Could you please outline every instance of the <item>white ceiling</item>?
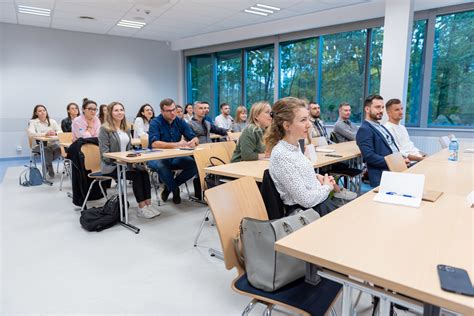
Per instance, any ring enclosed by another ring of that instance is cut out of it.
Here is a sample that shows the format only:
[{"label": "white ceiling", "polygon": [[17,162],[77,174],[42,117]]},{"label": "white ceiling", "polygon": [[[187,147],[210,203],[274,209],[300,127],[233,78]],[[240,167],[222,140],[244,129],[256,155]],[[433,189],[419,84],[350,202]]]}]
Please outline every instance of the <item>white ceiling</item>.
[{"label": "white ceiling", "polygon": [[[67,30],[138,38],[163,41],[174,41],[205,34],[294,17],[337,8],[384,2],[386,0],[0,0],[0,22]],[[242,11],[257,3],[261,3],[282,8],[270,16],[261,16],[249,14]],[[51,9],[51,16],[47,17],[17,13],[17,5],[23,5]],[[467,1],[438,0],[415,0],[415,9],[440,6]],[[141,30],[122,27],[116,25],[121,19],[132,20],[148,23]],[[79,16],[92,16],[95,20],[83,20]]]}]

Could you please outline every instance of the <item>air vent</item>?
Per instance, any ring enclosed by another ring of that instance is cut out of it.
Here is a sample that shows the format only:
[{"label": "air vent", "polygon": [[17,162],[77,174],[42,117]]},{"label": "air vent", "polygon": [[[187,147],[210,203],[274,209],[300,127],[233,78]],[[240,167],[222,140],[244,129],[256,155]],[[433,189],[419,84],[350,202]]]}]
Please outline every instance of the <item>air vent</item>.
[{"label": "air vent", "polygon": [[79,19],[90,20],[95,20],[95,18],[90,16],[80,16]]}]

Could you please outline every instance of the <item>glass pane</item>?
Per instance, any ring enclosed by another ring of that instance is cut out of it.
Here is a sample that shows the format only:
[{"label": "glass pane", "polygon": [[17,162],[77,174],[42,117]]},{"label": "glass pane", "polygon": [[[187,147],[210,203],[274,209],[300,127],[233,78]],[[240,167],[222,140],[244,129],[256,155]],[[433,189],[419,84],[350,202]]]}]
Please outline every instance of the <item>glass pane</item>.
[{"label": "glass pane", "polygon": [[318,44],[318,38],[312,38],[307,40],[284,44],[281,44],[280,55],[280,70],[281,84],[280,97],[285,97],[290,96],[308,99],[310,101],[315,101],[316,97],[316,75]]},{"label": "glass pane", "polygon": [[258,101],[267,101],[271,104],[273,103],[274,85],[274,46],[262,48],[247,51],[246,95],[246,101],[248,109],[254,103]]},{"label": "glass pane", "polygon": [[446,15],[437,17],[435,27],[435,35],[430,96],[430,104],[428,122],[428,126],[466,126],[470,127],[474,126],[474,11]]},{"label": "glass pane", "polygon": [[384,27],[372,28],[371,48],[370,65],[369,75],[368,90],[369,94],[380,94],[380,83],[381,73],[382,59],[383,41],[383,37]]},{"label": "glass pane", "polygon": [[364,90],[365,56],[367,31],[365,29],[356,31],[340,33],[321,37],[323,52],[321,69],[322,73],[320,102],[322,119],[328,122],[335,122],[338,117],[338,105],[342,102],[348,102],[352,107],[352,111],[351,120],[355,122],[361,122]]},{"label": "glass pane", "polygon": [[224,102],[229,104],[231,107],[231,113],[234,113],[236,108],[241,104],[242,86],[242,68],[241,51],[226,52],[217,54],[217,77],[218,101],[216,105],[217,111],[216,110],[217,115],[219,111],[219,105]]},{"label": "glass pane", "polygon": [[212,60],[211,55],[201,55],[197,56],[192,56],[188,58],[190,70],[190,90],[188,87],[188,102],[192,103],[197,100],[210,102],[211,105],[213,101],[212,90]]}]

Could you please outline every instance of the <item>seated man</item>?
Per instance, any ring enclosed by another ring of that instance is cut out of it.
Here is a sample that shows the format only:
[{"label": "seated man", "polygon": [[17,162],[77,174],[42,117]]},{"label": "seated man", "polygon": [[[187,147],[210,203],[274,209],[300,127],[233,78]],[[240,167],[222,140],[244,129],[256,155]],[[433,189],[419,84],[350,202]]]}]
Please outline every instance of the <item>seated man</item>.
[{"label": "seated man", "polygon": [[339,117],[337,121],[334,126],[333,132],[336,138],[337,143],[345,142],[350,141],[354,141],[355,139],[358,128],[355,124],[350,121],[351,112],[351,108],[350,103],[344,102],[339,105]]},{"label": "seated man", "polygon": [[206,120],[205,121],[206,109],[205,105],[199,101],[194,101],[194,116],[189,123],[190,126],[193,131],[201,144],[204,143],[211,143],[210,133],[214,133],[223,136],[227,136],[227,130],[222,128],[217,127],[213,124]]},{"label": "seated man", "polygon": [[389,170],[384,158],[384,157],[395,152],[400,152],[393,137],[387,129],[378,122],[383,118],[384,108],[383,98],[379,95],[370,95],[364,102],[365,119],[363,122],[356,135],[356,141],[363,158],[367,165],[368,173],[370,184],[373,187],[379,186],[383,170]]},{"label": "seated man", "polygon": [[[171,99],[167,98],[160,102],[161,114],[153,119],[150,123],[149,132],[149,148],[195,148],[198,144],[198,139],[187,123],[183,120],[177,117],[175,102]],[[167,201],[170,192],[173,192],[173,203],[178,204],[181,202],[179,186],[187,181],[197,175],[197,169],[193,157],[187,156],[152,161],[148,162],[148,166],[159,174],[160,178],[165,184],[161,197],[163,201]],[[182,170],[175,178],[172,170],[178,170]]]},{"label": "seated man", "polygon": [[409,135],[406,128],[400,122],[403,117],[403,107],[399,99],[390,99],[386,104],[386,109],[389,119],[384,125],[390,132],[394,138],[395,142],[403,156],[403,157],[407,158],[412,161],[419,161],[423,160],[426,155],[416,148],[412,141],[410,141]]},{"label": "seated man", "polygon": [[325,122],[320,119],[321,110],[320,112],[320,105],[315,102],[310,102],[308,105],[309,114],[309,119],[312,123],[312,127],[309,132],[310,138],[323,137],[326,139],[327,143],[331,143],[331,142],[324,123]]},{"label": "seated man", "polygon": [[202,101],[200,102],[204,105],[205,109],[205,120],[211,122],[209,123],[213,123],[213,122],[210,116],[209,117],[210,110],[210,106],[208,102],[206,101]]},{"label": "seated man", "polygon": [[230,114],[230,105],[226,103],[222,103],[220,106],[221,112],[221,114],[216,117],[215,120],[215,125],[218,127],[228,130],[232,127],[233,119]]}]

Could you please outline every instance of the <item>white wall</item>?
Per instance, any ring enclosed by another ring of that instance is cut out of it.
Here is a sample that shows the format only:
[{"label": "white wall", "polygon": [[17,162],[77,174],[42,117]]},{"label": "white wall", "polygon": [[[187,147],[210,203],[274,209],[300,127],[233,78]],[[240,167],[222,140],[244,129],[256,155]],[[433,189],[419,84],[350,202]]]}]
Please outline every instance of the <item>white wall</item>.
[{"label": "white wall", "polygon": [[[165,43],[154,41],[32,27],[0,23],[0,157],[28,156],[29,152],[25,130],[35,104],[44,104],[47,108],[50,116],[60,122],[66,115],[66,105],[70,102],[77,102],[81,107],[83,96],[95,100],[98,104],[119,101],[124,104],[129,118],[134,117],[140,105],[150,103],[159,112],[159,103],[163,98],[170,97],[176,99],[178,95],[178,63],[181,53],[173,51]],[[15,150],[17,145],[23,146],[23,152],[19,153]]]}]

